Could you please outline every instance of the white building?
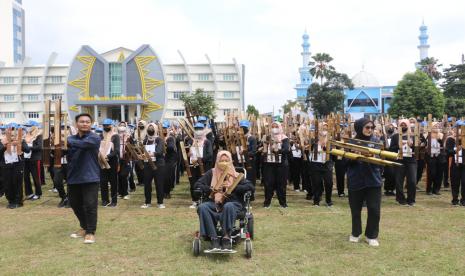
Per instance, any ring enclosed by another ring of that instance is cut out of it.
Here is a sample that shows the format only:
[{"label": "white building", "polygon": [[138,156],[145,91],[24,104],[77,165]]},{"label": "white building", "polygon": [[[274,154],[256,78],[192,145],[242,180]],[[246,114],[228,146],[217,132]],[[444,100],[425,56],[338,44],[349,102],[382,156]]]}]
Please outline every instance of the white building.
[{"label": "white building", "polygon": [[[6,123],[13,122],[22,123],[28,120],[42,121],[45,100],[62,98],[64,102],[62,106],[63,111],[68,111],[72,117],[73,112],[88,112],[101,121],[107,117],[117,120],[133,121],[137,118],[143,117],[144,105],[142,93],[131,91],[134,95],[124,92],[125,83],[131,84],[131,76],[124,76],[125,69],[118,72],[117,61],[126,56],[128,61],[133,51],[123,48],[117,48],[103,54],[93,54],[109,63],[108,71],[101,69],[101,75],[97,65],[87,77],[88,90],[99,85],[93,86],[92,81],[100,79],[102,89],[109,91],[88,95],[80,95],[75,90],[82,79],[86,84],[85,76],[80,75],[84,68],[79,67],[80,62],[73,61],[75,74],[71,74],[69,65],[55,65],[56,54],[51,55],[46,65],[38,66],[29,66],[25,65],[5,67],[0,67],[0,123]],[[161,118],[150,116],[150,119],[172,119],[185,116],[183,102],[179,99],[182,94],[192,92],[200,88],[210,95],[214,96],[217,107],[216,121],[224,121],[224,116],[227,112],[244,110],[244,66],[239,64],[234,60],[230,63],[212,64],[207,55],[205,64],[187,64],[179,51],[181,63],[165,64],[160,63],[163,74],[159,78],[163,78],[163,100],[152,100],[161,105]],[[102,81],[106,71],[109,76],[107,81]],[[136,85],[134,89],[128,86],[128,90],[138,90]],[[80,50],[88,49],[87,45]],[[72,94],[77,96],[72,98]],[[71,100],[71,104],[66,103]],[[150,47],[146,45],[141,47]]]},{"label": "white building", "polygon": [[22,7],[22,0],[0,0],[0,62],[6,64],[7,66],[11,66],[15,64],[21,64],[25,57],[25,13]]}]

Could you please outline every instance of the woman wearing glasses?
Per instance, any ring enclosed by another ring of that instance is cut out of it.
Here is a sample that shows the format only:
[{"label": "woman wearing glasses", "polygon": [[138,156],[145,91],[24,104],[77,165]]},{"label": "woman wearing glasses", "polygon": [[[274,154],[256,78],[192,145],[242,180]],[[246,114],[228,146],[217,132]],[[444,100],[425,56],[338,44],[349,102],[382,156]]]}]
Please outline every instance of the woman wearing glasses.
[{"label": "woman wearing glasses", "polygon": [[[349,199],[349,204],[351,209],[352,221],[352,232],[349,239],[350,242],[358,243],[361,237],[362,231],[361,212],[365,201],[368,213],[366,228],[365,230],[366,242],[371,246],[379,246],[378,238],[380,217],[381,192],[382,180],[381,174],[382,166],[354,160],[349,160],[348,165],[347,172]],[[375,126],[373,122],[365,118],[361,118],[355,122],[356,139],[377,142],[379,141],[373,134]]]}]

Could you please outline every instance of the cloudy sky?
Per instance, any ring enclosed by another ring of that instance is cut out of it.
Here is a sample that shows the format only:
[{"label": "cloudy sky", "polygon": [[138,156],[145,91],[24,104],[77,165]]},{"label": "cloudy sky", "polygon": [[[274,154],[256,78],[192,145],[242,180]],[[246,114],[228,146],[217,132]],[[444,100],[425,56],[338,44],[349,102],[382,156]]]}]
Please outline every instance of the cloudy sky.
[{"label": "cloudy sky", "polygon": [[298,67],[303,63],[300,55],[303,32],[306,28],[309,34],[312,53],[327,52],[333,57],[336,69],[352,76],[363,68],[376,76],[381,85],[395,85],[403,74],[414,69],[414,63],[419,59],[418,46],[419,27],[424,17],[430,37],[430,55],[440,59],[443,64],[459,63],[465,48],[465,1],[444,0],[440,1],[398,0],[383,1],[379,0],[328,0],[324,1],[298,0],[195,0],[68,0],[22,0],[26,10],[27,54],[34,64],[44,64],[51,52],[58,52],[58,63],[69,64],[80,45],[89,44],[100,53],[121,46],[135,49],[142,44],[151,44],[164,64],[181,62],[176,50],[181,50],[188,62],[205,62],[205,54],[209,55],[213,62],[231,62],[233,57],[246,66],[246,104],[254,104],[262,113],[277,109],[287,100],[295,98],[294,87],[298,80]]}]

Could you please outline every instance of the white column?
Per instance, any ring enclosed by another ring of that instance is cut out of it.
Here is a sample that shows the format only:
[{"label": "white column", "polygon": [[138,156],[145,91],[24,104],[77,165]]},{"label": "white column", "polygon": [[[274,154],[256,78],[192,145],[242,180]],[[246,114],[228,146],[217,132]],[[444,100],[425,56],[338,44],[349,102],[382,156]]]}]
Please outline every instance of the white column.
[{"label": "white column", "polygon": [[98,106],[96,103],[94,106],[94,115],[95,121],[98,121]]},{"label": "white column", "polygon": [[141,118],[141,106],[139,103],[136,108],[137,119],[140,120]]},{"label": "white column", "polygon": [[125,121],[125,106],[123,105],[121,105],[121,122]]}]

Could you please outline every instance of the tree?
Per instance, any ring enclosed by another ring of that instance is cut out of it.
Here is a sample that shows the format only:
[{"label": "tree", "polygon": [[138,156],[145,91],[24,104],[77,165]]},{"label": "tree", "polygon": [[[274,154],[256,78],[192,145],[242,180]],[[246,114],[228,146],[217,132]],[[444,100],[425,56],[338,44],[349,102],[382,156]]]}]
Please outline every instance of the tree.
[{"label": "tree", "polygon": [[459,65],[452,65],[444,70],[444,76],[443,74],[444,80],[442,86],[444,93],[445,98],[461,98],[465,99],[465,64],[461,64]]},{"label": "tree", "polygon": [[215,118],[216,116],[215,112],[217,107],[214,100],[214,97],[205,93],[202,89],[196,89],[194,93],[190,94],[185,94],[181,95],[180,100],[183,101],[185,107],[189,108],[192,115],[200,115],[207,116],[210,118]]},{"label": "tree", "polygon": [[435,85],[432,79],[427,74],[420,70],[413,73],[408,73],[404,75],[402,80],[398,82],[398,84],[393,93],[391,105],[388,112],[392,117],[397,118],[400,116],[409,117],[414,117],[418,116],[423,117],[431,113],[434,117],[441,118],[443,114],[445,104],[443,95],[439,89]]},{"label": "tree", "polygon": [[446,98],[445,101],[445,110],[449,117],[450,116],[459,118],[465,114],[465,99],[459,98],[457,99],[453,98]]},{"label": "tree", "polygon": [[311,67],[310,72],[316,78],[320,79],[320,83],[314,83],[307,89],[307,102],[310,103],[315,115],[320,116],[324,116],[334,112],[343,111],[343,106],[344,96],[343,92],[344,88],[353,88],[352,82],[346,74],[338,73],[334,67],[329,64],[333,59],[328,53],[319,53],[312,57],[313,61],[309,63]]},{"label": "tree", "polygon": [[335,72],[335,68],[329,64],[333,59],[329,54],[325,53],[317,53],[316,55],[312,56],[313,61],[309,62],[310,68],[311,66],[310,72],[316,79],[320,79],[320,85],[323,85],[323,80],[326,79],[330,78],[333,73]]},{"label": "tree", "polygon": [[283,105],[282,108],[283,113],[285,114],[290,112],[292,108],[297,107],[298,107],[302,110],[305,111],[305,105],[295,100],[287,100],[286,104]]},{"label": "tree", "polygon": [[246,112],[250,117],[250,115],[254,115],[257,118],[259,116],[259,112],[255,107],[254,105],[248,105],[247,108]]},{"label": "tree", "polygon": [[420,66],[420,70],[426,73],[432,80],[437,81],[443,76],[439,70],[439,67],[442,67],[442,64],[438,64],[438,60],[433,57],[428,57],[420,61],[419,66]]}]

